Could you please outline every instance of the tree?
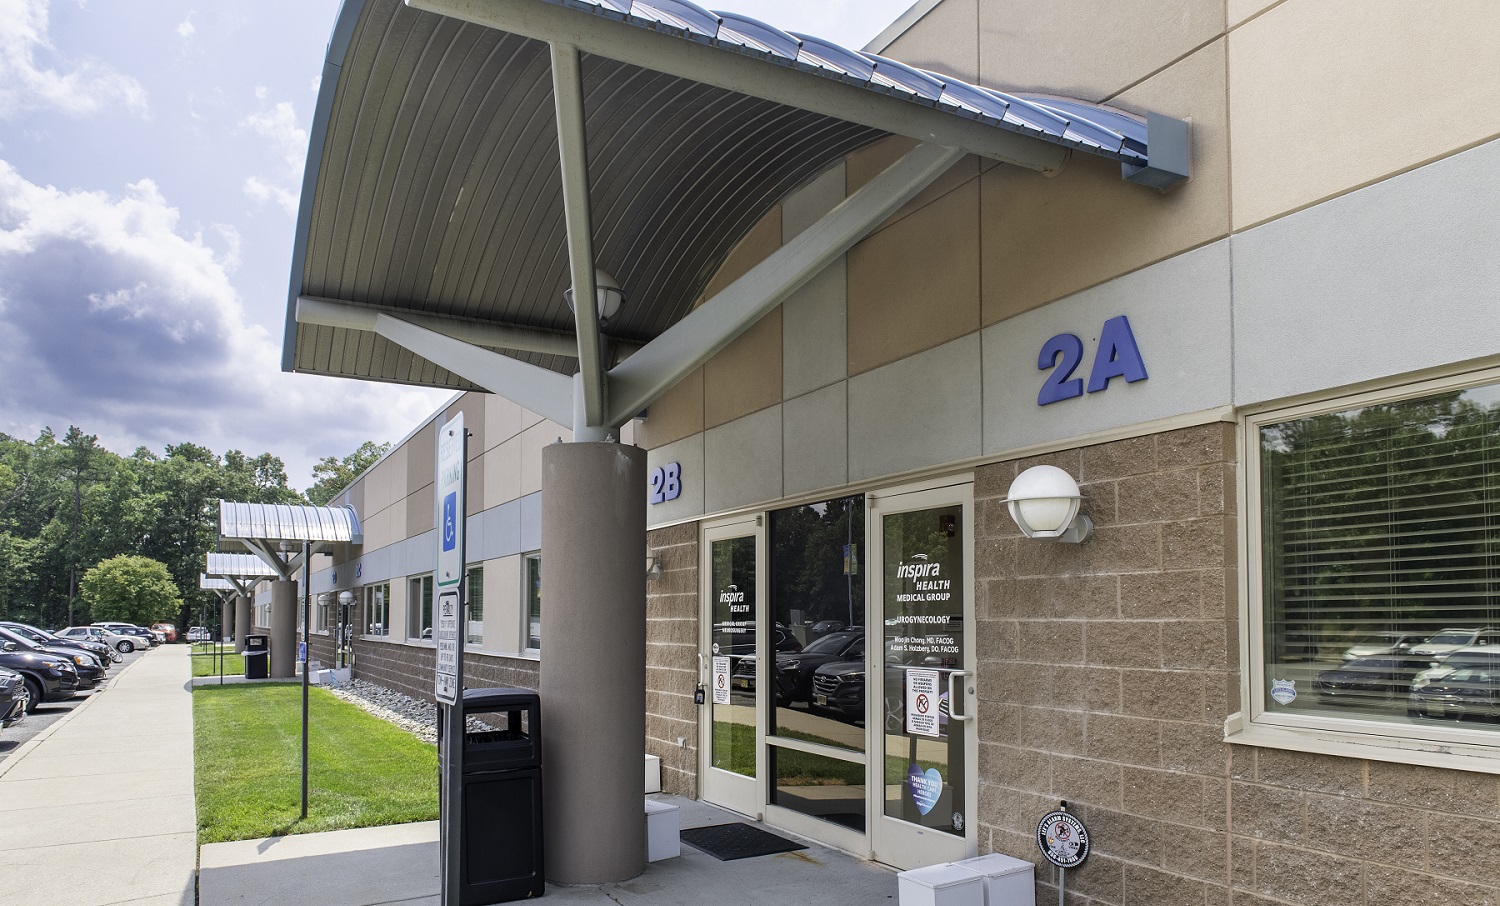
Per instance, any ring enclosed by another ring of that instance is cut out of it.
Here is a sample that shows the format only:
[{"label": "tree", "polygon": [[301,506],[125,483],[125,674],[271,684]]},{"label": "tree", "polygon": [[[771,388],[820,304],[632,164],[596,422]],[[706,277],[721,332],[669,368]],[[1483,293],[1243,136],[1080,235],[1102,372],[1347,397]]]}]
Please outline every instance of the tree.
[{"label": "tree", "polygon": [[314,485],[307,490],[306,496],[315,505],[324,506],[392,448],[390,443],[376,444],[372,441],[366,441],[357,450],[340,460],[331,456],[322,458],[313,468]]},{"label": "tree", "polygon": [[174,620],[183,601],[165,565],[158,561],[135,555],[119,555],[100,562],[85,574],[80,584],[81,595],[90,606],[93,619],[127,622],[145,626],[160,620]]}]

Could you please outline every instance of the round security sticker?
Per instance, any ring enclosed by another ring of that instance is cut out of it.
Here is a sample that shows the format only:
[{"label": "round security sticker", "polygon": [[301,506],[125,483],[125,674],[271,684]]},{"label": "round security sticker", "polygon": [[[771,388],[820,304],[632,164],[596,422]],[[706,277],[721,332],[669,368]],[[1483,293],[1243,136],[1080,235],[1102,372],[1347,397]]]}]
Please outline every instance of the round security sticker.
[{"label": "round security sticker", "polygon": [[1053,811],[1044,816],[1038,824],[1037,839],[1039,849],[1048,861],[1061,868],[1072,868],[1082,863],[1089,853],[1089,840],[1087,830],[1078,818],[1066,811]]}]

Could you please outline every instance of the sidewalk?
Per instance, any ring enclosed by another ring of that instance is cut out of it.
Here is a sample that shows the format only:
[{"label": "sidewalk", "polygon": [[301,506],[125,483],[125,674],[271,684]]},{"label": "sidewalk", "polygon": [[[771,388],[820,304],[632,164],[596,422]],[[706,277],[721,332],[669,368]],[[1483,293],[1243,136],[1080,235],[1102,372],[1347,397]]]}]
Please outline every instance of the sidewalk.
[{"label": "sidewalk", "polygon": [[65,902],[72,906],[100,906],[129,903],[133,906],[191,906],[195,903],[196,823],[193,789],[193,743],[188,646],[163,646],[110,676],[109,686],[0,763],[0,864],[7,866],[0,880],[0,901],[11,904]]},{"label": "sidewalk", "polygon": [[[206,845],[201,852],[201,906],[284,906],[301,903],[322,906],[439,906],[438,822]],[[681,857],[648,864],[643,875],[623,883],[562,888],[548,883],[543,902],[555,906],[760,906],[767,904],[798,904],[804,906],[863,906],[895,902],[897,883],[894,871],[812,843],[806,850],[723,862],[684,844]],[[683,828],[749,820],[710,805],[673,796],[652,795],[680,807]]]}]

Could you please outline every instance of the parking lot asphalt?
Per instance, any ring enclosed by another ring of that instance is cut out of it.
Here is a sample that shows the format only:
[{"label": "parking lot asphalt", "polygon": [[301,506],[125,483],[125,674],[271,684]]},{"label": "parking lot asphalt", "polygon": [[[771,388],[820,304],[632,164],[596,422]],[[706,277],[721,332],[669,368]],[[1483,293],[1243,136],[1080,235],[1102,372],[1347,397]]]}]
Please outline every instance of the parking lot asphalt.
[{"label": "parking lot asphalt", "polygon": [[0,864],[5,866],[0,903],[50,902],[58,898],[58,878],[68,878],[66,902],[73,906],[191,906],[195,901],[196,863],[196,821],[193,791],[193,744],[188,646],[174,645],[157,648],[112,671],[109,687],[97,695],[82,696],[0,761]]},{"label": "parking lot asphalt", "polygon": [[126,668],[144,656],[146,652],[139,651],[123,655],[121,661],[111,666],[102,687],[92,691],[79,693],[72,698],[61,702],[44,703],[38,706],[35,712],[12,727],[0,732],[0,765],[24,744],[40,735],[48,728],[56,724],[76,709],[93,698],[104,693]]}]

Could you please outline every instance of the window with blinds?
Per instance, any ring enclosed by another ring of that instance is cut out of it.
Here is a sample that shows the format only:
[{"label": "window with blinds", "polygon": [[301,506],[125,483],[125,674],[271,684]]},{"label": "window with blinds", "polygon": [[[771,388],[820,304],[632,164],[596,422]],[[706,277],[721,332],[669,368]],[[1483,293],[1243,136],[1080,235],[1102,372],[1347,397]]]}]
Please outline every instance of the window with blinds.
[{"label": "window with blinds", "polygon": [[[1267,710],[1334,710],[1341,716],[1377,716],[1403,722],[1500,717],[1500,385],[1493,384],[1258,425],[1261,581]],[[1495,672],[1460,669],[1472,664],[1487,668],[1493,655]]]},{"label": "window with blinds", "polygon": [[465,644],[481,645],[483,641],[484,611],[484,595],[483,566],[470,567],[466,574],[467,584],[467,630]]}]

